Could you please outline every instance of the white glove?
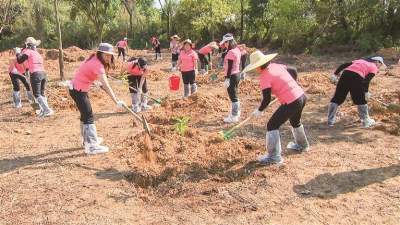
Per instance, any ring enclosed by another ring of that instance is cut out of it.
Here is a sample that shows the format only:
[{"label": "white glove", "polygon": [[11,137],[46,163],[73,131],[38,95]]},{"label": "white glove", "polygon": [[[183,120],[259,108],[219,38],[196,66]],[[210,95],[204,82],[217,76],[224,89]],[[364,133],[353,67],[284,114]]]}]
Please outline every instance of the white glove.
[{"label": "white glove", "polygon": [[224,87],[229,88],[230,86],[230,79],[229,78],[225,78],[224,85]]},{"label": "white glove", "polygon": [[21,48],[17,47],[14,48],[16,54],[22,53],[21,52]]},{"label": "white glove", "polygon": [[262,113],[262,111],[259,111],[258,107],[257,109],[255,109],[252,113],[253,116],[256,117],[260,117]]},{"label": "white glove", "polygon": [[366,92],[365,95],[365,99],[368,100],[371,98],[372,94],[368,92]]},{"label": "white glove", "polygon": [[330,83],[337,84],[339,79],[337,75],[333,74],[332,74],[330,79],[331,81],[332,82]]},{"label": "white glove", "polygon": [[127,106],[125,102],[121,100],[119,100],[117,101],[117,105],[119,108],[123,108]]}]

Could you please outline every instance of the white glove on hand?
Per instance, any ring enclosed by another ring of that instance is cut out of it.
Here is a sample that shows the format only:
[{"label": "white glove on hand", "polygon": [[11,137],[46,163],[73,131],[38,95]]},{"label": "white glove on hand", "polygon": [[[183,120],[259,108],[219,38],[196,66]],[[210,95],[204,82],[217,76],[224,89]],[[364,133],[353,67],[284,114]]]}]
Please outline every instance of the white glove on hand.
[{"label": "white glove on hand", "polygon": [[372,93],[366,92],[365,95],[365,99],[368,100],[370,99],[372,95],[370,94]]},{"label": "white glove on hand", "polygon": [[120,108],[122,108],[126,107],[126,103],[123,101],[122,100],[118,100],[117,102],[117,106]]},{"label": "white glove on hand", "polygon": [[338,76],[337,76],[334,74],[332,74],[330,79],[331,81],[331,83],[336,84],[337,84],[339,79]]},{"label": "white glove on hand", "polygon": [[21,52],[21,48],[17,47],[14,48],[16,54],[22,53]]},{"label": "white glove on hand", "polygon": [[262,111],[259,111],[258,107],[257,109],[255,109],[252,113],[253,116],[256,117],[260,117],[262,113]]},{"label": "white glove on hand", "polygon": [[230,86],[230,79],[229,78],[225,78],[224,85],[224,87],[229,88]]},{"label": "white glove on hand", "polygon": [[241,80],[245,80],[247,74],[245,72],[241,72],[240,75]]}]

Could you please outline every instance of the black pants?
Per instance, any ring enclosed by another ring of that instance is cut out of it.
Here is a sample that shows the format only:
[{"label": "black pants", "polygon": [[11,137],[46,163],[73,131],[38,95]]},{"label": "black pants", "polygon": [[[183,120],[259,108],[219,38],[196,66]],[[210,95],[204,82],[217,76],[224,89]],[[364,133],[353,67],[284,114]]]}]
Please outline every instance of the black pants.
[{"label": "black pants", "polygon": [[282,125],[288,120],[289,120],[292,127],[296,128],[300,126],[301,126],[301,117],[303,109],[306,103],[306,97],[307,96],[303,95],[293,102],[289,104],[285,104],[280,106],[274,113],[270,119],[267,124],[267,131],[270,131],[279,129],[281,125]]},{"label": "black pants", "polygon": [[125,59],[125,48],[122,48],[118,47],[118,59],[121,54],[122,54],[124,61]]},{"label": "black pants", "polygon": [[196,83],[195,80],[195,71],[193,70],[194,71],[181,72],[182,74],[182,79],[184,84],[192,84]]},{"label": "black pants", "polygon": [[155,51],[156,53],[160,53],[161,55],[161,49],[160,45],[159,45],[155,47]]},{"label": "black pants", "polygon": [[[130,88],[129,89],[130,93],[137,93],[137,91],[139,87],[141,79],[145,79],[142,88],[142,93],[146,93],[148,92],[147,85],[147,80],[141,76],[128,76],[129,87],[132,87]],[[135,88],[136,90],[131,89],[131,88]]]},{"label": "black pants", "polygon": [[35,72],[31,74],[30,75],[30,81],[32,89],[33,94],[35,98],[39,97],[40,96],[45,96],[45,92],[47,81],[47,77],[45,73],[46,72]]},{"label": "black pants", "polygon": [[9,73],[13,87],[13,91],[20,91],[19,81],[21,81],[25,87],[26,91],[30,91],[31,89],[29,84],[25,76],[11,73]]},{"label": "black pants", "polygon": [[228,89],[227,87],[228,94],[231,101],[232,102],[238,102],[239,100],[237,94],[239,84],[240,80],[240,78],[239,74],[232,74],[230,77],[230,85]]},{"label": "black pants", "polygon": [[249,55],[246,54],[244,55],[242,55],[241,58],[241,70],[242,70],[246,67],[247,57]]},{"label": "black pants", "polygon": [[354,72],[345,70],[342,74],[336,87],[336,90],[334,96],[331,100],[331,102],[341,105],[345,100],[349,91],[351,96],[352,100],[355,105],[362,105],[367,104],[367,102],[365,98],[365,82],[363,78],[358,74]]},{"label": "black pants", "polygon": [[206,55],[204,55],[200,53],[198,54],[199,58],[199,59],[201,63],[201,69],[205,69],[206,64],[208,67],[210,59],[211,58],[210,53]]},{"label": "black pants", "polygon": [[74,89],[69,91],[70,95],[76,104],[77,107],[80,113],[80,121],[81,121],[85,124],[94,124],[94,118],[92,108],[91,106],[89,97],[87,92],[82,92]]},{"label": "black pants", "polygon": [[179,58],[179,53],[172,53],[172,57],[171,58],[172,62],[177,62]]}]

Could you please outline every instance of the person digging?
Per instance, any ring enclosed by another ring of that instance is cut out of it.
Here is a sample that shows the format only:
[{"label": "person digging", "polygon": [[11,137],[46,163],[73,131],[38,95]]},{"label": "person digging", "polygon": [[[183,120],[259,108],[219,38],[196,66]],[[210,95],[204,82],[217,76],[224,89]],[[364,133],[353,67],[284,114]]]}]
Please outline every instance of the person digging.
[{"label": "person digging", "polygon": [[[16,59],[11,59],[10,62],[8,70],[11,81],[13,87],[13,91],[12,95],[15,108],[21,108],[22,106],[21,98],[20,93],[20,88],[19,81],[21,81],[25,88],[27,97],[28,97],[29,102],[33,103],[34,101],[33,93],[32,93],[30,85],[25,75],[26,70],[24,66],[24,65],[18,63]],[[15,48],[14,50],[16,54],[21,52],[21,48]]]},{"label": "person digging", "polygon": [[141,58],[131,58],[128,63],[125,69],[121,73],[128,72],[128,76],[129,90],[131,95],[132,103],[132,110],[136,113],[143,111],[149,110],[152,108],[148,104],[148,98],[147,94],[148,92],[146,75],[147,73],[147,59],[139,57]]},{"label": "person digging", "polygon": [[339,66],[331,77],[331,83],[336,84],[336,89],[333,98],[332,98],[328,107],[328,117],[327,122],[330,127],[334,126],[336,119],[336,115],[338,108],[345,100],[349,91],[353,102],[357,106],[360,119],[363,127],[367,128],[375,125],[375,121],[369,115],[369,111],[367,101],[371,95],[369,92],[369,88],[370,82],[380,69],[387,67],[384,63],[383,58],[379,56],[368,58],[355,60],[350,63],[345,63]]},{"label": "person digging", "polygon": [[212,62],[211,57],[212,51],[219,48],[219,47],[216,42],[210,42],[210,43],[200,49],[198,52],[199,59],[201,64],[200,73],[205,75],[207,74],[209,69]]},{"label": "person digging", "polygon": [[267,124],[266,143],[267,153],[259,158],[258,161],[262,164],[282,164],[283,160],[281,154],[280,128],[288,119],[292,127],[291,130],[295,141],[288,143],[287,148],[299,152],[307,151],[309,147],[309,143],[306,136],[304,128],[301,122],[302,111],[306,103],[306,97],[304,92],[289,72],[287,66],[269,62],[278,55],[276,54],[271,54],[265,55],[260,51],[257,50],[250,55],[250,64],[242,71],[247,72],[254,70],[260,75],[259,80],[259,84],[263,98],[259,107],[255,109],[252,115],[255,117],[260,117],[265,109],[270,103],[272,94],[277,98],[281,105],[274,113]]},{"label": "person digging", "polygon": [[94,123],[94,118],[90,101],[88,94],[91,85],[98,79],[102,85],[102,88],[120,108],[126,107],[125,102],[118,100],[108,82],[106,74],[114,65],[114,58],[113,45],[106,43],[101,43],[98,48],[97,52],[91,55],[83,62],[81,64],[76,72],[69,88],[69,92],[77,107],[80,113],[81,129],[81,133],[83,140],[84,149],[86,154],[94,154],[105,153],[109,151],[109,148],[101,145],[102,139],[98,137],[96,127]]}]

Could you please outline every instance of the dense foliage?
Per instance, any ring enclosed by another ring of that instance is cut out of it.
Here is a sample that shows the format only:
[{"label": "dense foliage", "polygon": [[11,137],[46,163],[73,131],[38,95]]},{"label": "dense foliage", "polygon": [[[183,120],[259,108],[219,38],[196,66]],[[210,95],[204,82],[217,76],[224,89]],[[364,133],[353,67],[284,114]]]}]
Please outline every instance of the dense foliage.
[{"label": "dense foliage", "polygon": [[[59,0],[59,8],[63,33],[63,41],[65,47],[73,45],[83,48],[91,48],[102,40],[115,44],[121,37],[128,36],[130,47],[141,48],[148,46],[148,40],[153,35],[160,37],[163,47],[167,46],[169,37],[176,33],[185,38],[189,38],[201,44],[220,38],[226,32],[234,33],[240,41],[256,47],[271,47],[293,52],[314,51],[325,47],[330,48],[340,45],[345,45],[349,48],[361,50],[366,52],[375,50],[382,47],[400,47],[400,0],[218,0],[64,0]],[[32,36],[42,40],[44,47],[53,48],[57,46],[56,24],[53,0],[0,0],[0,50],[9,48],[22,44],[25,37]]]}]

